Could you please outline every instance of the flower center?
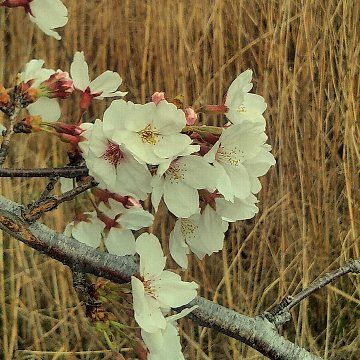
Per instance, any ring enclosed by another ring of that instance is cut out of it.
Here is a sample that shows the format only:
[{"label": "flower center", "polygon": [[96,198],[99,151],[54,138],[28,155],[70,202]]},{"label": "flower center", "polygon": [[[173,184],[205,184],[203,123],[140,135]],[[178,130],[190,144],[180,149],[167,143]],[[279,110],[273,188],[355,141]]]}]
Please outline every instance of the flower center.
[{"label": "flower center", "polygon": [[108,145],[102,157],[104,159],[109,163],[115,167],[117,167],[117,166],[121,161],[125,157],[118,144],[116,144],[110,141],[108,141]]},{"label": "flower center", "polygon": [[245,113],[247,111],[245,106],[243,105],[240,106],[240,107],[235,110],[240,113]]},{"label": "flower center", "polygon": [[151,145],[155,145],[158,141],[159,135],[160,134],[156,132],[156,128],[152,128],[152,124],[148,124],[144,129],[138,132],[142,140],[142,142],[147,143]]},{"label": "flower center", "polygon": [[184,179],[184,171],[186,171],[187,170],[183,168],[187,165],[183,163],[181,168],[177,163],[172,163],[166,172],[166,178],[169,182],[174,183],[178,183]]},{"label": "flower center", "polygon": [[181,233],[185,239],[189,239],[193,238],[194,239],[196,237],[196,233],[198,229],[198,227],[195,223],[188,219],[181,219],[181,224],[180,229],[181,227]]},{"label": "flower center", "polygon": [[224,147],[220,146],[217,152],[216,156],[216,160],[221,161],[219,162],[227,163],[233,166],[238,166],[241,162],[245,160],[245,155],[244,151],[235,146],[234,148],[226,149]]}]

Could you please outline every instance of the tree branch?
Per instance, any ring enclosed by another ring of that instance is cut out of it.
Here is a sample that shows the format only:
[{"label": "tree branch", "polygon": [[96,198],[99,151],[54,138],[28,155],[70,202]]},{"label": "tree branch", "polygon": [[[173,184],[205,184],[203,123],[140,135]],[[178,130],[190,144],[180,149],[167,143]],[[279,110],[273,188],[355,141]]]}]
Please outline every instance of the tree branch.
[{"label": "tree branch", "polygon": [[[21,218],[23,207],[5,198],[0,195],[0,228],[29,246],[67,265],[74,271],[88,273],[106,278],[117,283],[129,282],[132,275],[138,272],[138,265],[133,257],[129,256],[121,257],[101,252],[73,239],[57,233],[39,222],[27,223]],[[282,337],[278,334],[274,325],[266,316],[259,316],[252,318],[238,313],[200,297],[196,297],[193,301],[184,307],[200,306],[187,316],[200,325],[214,329],[231,337],[237,339],[250,346],[271,359],[295,360],[302,359],[314,360],[319,358]],[[323,283],[326,284],[340,276],[350,272],[358,272],[359,260],[349,263],[347,269],[331,273]],[[299,293],[295,302],[291,303],[291,307],[295,306],[299,301],[316,290],[316,281],[312,291],[308,291],[305,296],[304,292]]]},{"label": "tree branch", "polygon": [[15,107],[10,117],[10,124],[3,139],[0,149],[0,169],[5,161],[8,154],[12,137],[14,134],[14,128],[17,118],[18,113],[19,115],[20,107]]},{"label": "tree branch", "polygon": [[41,199],[30,205],[22,212],[22,218],[27,222],[32,222],[39,219],[43,213],[50,211],[58,207],[62,203],[71,200],[80,194],[98,185],[92,178],[88,181],[83,183],[71,190],[66,192],[59,196],[54,196],[48,197],[42,200]]},{"label": "tree branch", "polygon": [[351,259],[338,269],[334,271],[327,273],[311,283],[309,286],[294,296],[287,296],[277,305],[270,311],[263,314],[264,316],[276,326],[280,326],[289,321],[290,317],[290,311],[291,309],[313,293],[318,290],[332,282],[336,279],[346,274],[351,273],[360,274],[360,260]]},{"label": "tree branch", "polygon": [[42,177],[58,177],[71,178],[75,178],[79,176],[84,176],[88,175],[88,170],[86,166],[68,166],[70,167],[54,168],[50,168],[28,169],[0,169],[0,177],[8,177],[12,178],[17,177],[29,178]]}]

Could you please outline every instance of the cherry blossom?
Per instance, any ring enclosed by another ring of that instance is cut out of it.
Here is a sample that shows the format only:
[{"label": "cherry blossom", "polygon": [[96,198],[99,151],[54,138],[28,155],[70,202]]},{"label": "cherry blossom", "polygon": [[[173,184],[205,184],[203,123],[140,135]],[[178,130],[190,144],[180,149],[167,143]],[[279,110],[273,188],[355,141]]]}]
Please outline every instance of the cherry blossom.
[{"label": "cherry blossom", "polygon": [[134,315],[137,322],[142,329],[150,334],[166,328],[167,322],[164,316],[172,307],[176,308],[186,304],[195,298],[198,285],[194,282],[182,282],[180,276],[170,271],[164,270],[166,259],[163,255],[163,252],[159,241],[155,235],[144,233],[137,238],[136,243],[136,251],[140,256],[140,273],[138,277],[132,276],[131,280],[132,286]]},{"label": "cherry blossom", "polygon": [[231,126],[223,130],[219,139],[211,149],[204,157],[208,161],[214,165],[218,172],[217,188],[224,198],[233,202],[235,197],[243,199],[249,196],[251,192],[256,174],[262,174],[265,169],[268,170],[270,166],[276,162],[273,157],[269,152],[269,148],[264,145],[267,138],[265,131],[265,123],[242,122],[244,123]]},{"label": "cherry blossom", "polygon": [[122,195],[129,195],[135,198],[144,200],[151,191],[151,175],[146,166],[136,161],[130,152],[122,146],[119,145],[104,135],[103,128],[103,124],[99,119],[93,124],[85,123],[81,126],[85,131],[81,134],[87,141],[80,142],[79,146],[81,150],[90,174],[98,182],[100,187]]},{"label": "cherry blossom", "polygon": [[108,201],[108,205],[101,203],[98,208],[98,217],[105,223],[104,238],[104,243],[109,253],[121,256],[130,255],[135,255],[135,238],[131,230],[137,230],[151,225],[154,219],[153,215],[139,207],[133,206],[129,208],[125,208],[123,204],[111,198]]},{"label": "cherry blossom", "polygon": [[86,109],[90,104],[92,99],[96,99],[101,100],[108,97],[126,96],[127,92],[116,91],[122,82],[122,79],[118,73],[107,70],[92,81],[90,82],[88,65],[86,61],[85,62],[84,52],[76,52],[73,59],[70,69],[70,73],[74,83],[74,87],[82,92],[81,108]]},{"label": "cherry blossom", "polygon": [[57,32],[52,30],[57,28],[62,27],[68,22],[68,13],[67,9],[63,3],[59,0],[4,0],[0,5],[12,8],[13,7],[24,7],[25,11],[29,14],[30,20],[34,23],[46,34],[60,41],[61,37]]},{"label": "cherry blossom", "polygon": [[[59,104],[55,98],[55,93],[52,95],[51,91],[56,92],[60,89],[57,87],[49,88],[50,84],[49,82],[51,77],[56,74],[55,70],[43,68],[44,60],[33,59],[26,64],[23,71],[17,76],[22,85],[22,88],[25,89],[26,95],[29,99],[27,109],[31,116],[40,116],[45,121],[57,121],[61,115]],[[64,81],[57,84],[62,87],[66,82],[66,86],[61,94],[65,93],[69,94],[72,88],[72,84],[68,78],[67,73],[63,73],[59,69],[57,73]],[[55,85],[53,82],[51,86]]]},{"label": "cherry blossom", "polygon": [[181,157],[170,162],[160,164],[158,168],[157,173],[153,178],[152,183],[153,188],[152,195],[152,203],[156,210],[163,195],[165,203],[170,211],[176,216],[185,218],[199,212],[199,200],[198,189],[215,189],[216,172],[213,167],[208,164],[201,156],[191,155]]},{"label": "cherry blossom", "polygon": [[239,75],[231,84],[227,92],[225,103],[227,110],[225,114],[230,121],[235,124],[239,124],[245,121],[252,121],[256,122],[265,120],[262,114],[266,109],[266,104],[263,97],[257,94],[249,93],[253,86],[251,82],[253,72],[249,69]]},{"label": "cherry blossom", "polygon": [[179,154],[190,145],[192,141],[189,136],[180,133],[186,124],[185,114],[174,105],[164,100],[160,101],[157,106],[154,102],[147,103],[143,105],[126,102],[122,100],[115,100],[105,112],[104,117],[104,131],[116,144],[123,144],[139,161],[155,165],[160,163]]},{"label": "cherry blossom", "polygon": [[208,204],[202,213],[203,214],[195,214],[188,218],[181,218],[176,221],[174,228],[170,235],[169,243],[170,253],[173,259],[183,268],[187,268],[188,264],[187,254],[189,254],[190,250],[193,252],[201,259],[206,255],[210,255],[215,252],[219,251],[223,248],[224,234],[228,227],[227,222],[222,220],[221,216],[217,214]]}]

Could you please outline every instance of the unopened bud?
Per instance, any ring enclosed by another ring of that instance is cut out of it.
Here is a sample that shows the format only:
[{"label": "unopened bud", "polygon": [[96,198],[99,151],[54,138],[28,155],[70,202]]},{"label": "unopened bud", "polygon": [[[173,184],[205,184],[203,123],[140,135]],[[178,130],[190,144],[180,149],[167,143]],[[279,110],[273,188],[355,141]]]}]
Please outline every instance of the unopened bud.
[{"label": "unopened bud", "polygon": [[163,92],[155,92],[151,97],[152,102],[153,102],[157,105],[160,101],[165,100],[165,93]]},{"label": "unopened bud", "polygon": [[189,107],[184,110],[186,118],[186,124],[189,125],[194,125],[197,119],[197,115],[195,111],[190,107]]},{"label": "unopened bud", "polygon": [[53,74],[46,80],[41,83],[39,87],[40,92],[40,96],[44,96],[50,98],[59,98],[64,99],[70,96],[74,90],[73,83],[69,76],[68,72],[63,72],[59,70],[59,71]]}]

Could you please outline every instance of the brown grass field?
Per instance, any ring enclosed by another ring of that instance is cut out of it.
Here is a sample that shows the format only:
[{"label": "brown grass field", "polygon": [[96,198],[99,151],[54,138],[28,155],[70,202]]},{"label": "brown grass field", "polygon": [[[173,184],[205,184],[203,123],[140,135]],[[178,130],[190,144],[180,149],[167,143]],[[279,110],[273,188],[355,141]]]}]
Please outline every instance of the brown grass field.
[{"label": "brown grass field", "polygon": [[[267,100],[267,131],[277,163],[262,180],[263,188],[260,194],[259,213],[254,219],[232,225],[222,251],[200,262],[194,256],[185,277],[201,283],[201,295],[248,315],[254,315],[268,309],[285,296],[299,291],[323,272],[336,268],[350,258],[360,258],[359,229],[360,222],[359,191],[360,130],[359,126],[360,0],[178,0],[147,1],[135,0],[63,0],[69,10],[69,24],[60,31],[64,38],[60,43],[46,36],[29,21],[21,9],[6,10],[0,7],[0,82],[9,86],[24,63],[32,58],[43,58],[48,66],[68,70],[74,51],[84,49],[93,77],[108,69],[119,71],[125,81],[122,90],[129,90],[128,100],[147,102],[154,91],[165,90],[169,98],[183,93],[187,105],[220,102],[229,84],[241,72],[251,67],[254,71],[254,91]],[[0,232],[0,342],[3,359],[137,359],[133,349],[136,338],[134,329],[115,334],[115,340],[121,355],[112,352],[102,335],[89,322],[72,287],[70,272],[61,264],[35,252]],[[292,311],[292,320],[280,331],[285,337],[327,359],[360,359],[360,308],[359,277],[346,276],[316,293]],[[186,360],[263,359],[259,353],[225,336],[182,320],[181,332]],[[67,162],[65,145],[43,133],[30,136],[17,135],[5,167],[20,168],[62,166]],[[1,195],[22,203],[36,199],[46,183],[42,180],[0,179]],[[74,203],[70,203],[43,217],[45,223],[61,232],[71,216]],[[152,229],[165,243],[173,221],[162,207]],[[126,312],[129,305],[119,299],[108,307],[121,322],[134,326]],[[76,105],[63,102],[64,120],[69,122],[79,114]],[[98,102],[90,111],[90,118],[101,117],[106,104]],[[203,118],[209,124],[223,119],[214,117]]]}]

